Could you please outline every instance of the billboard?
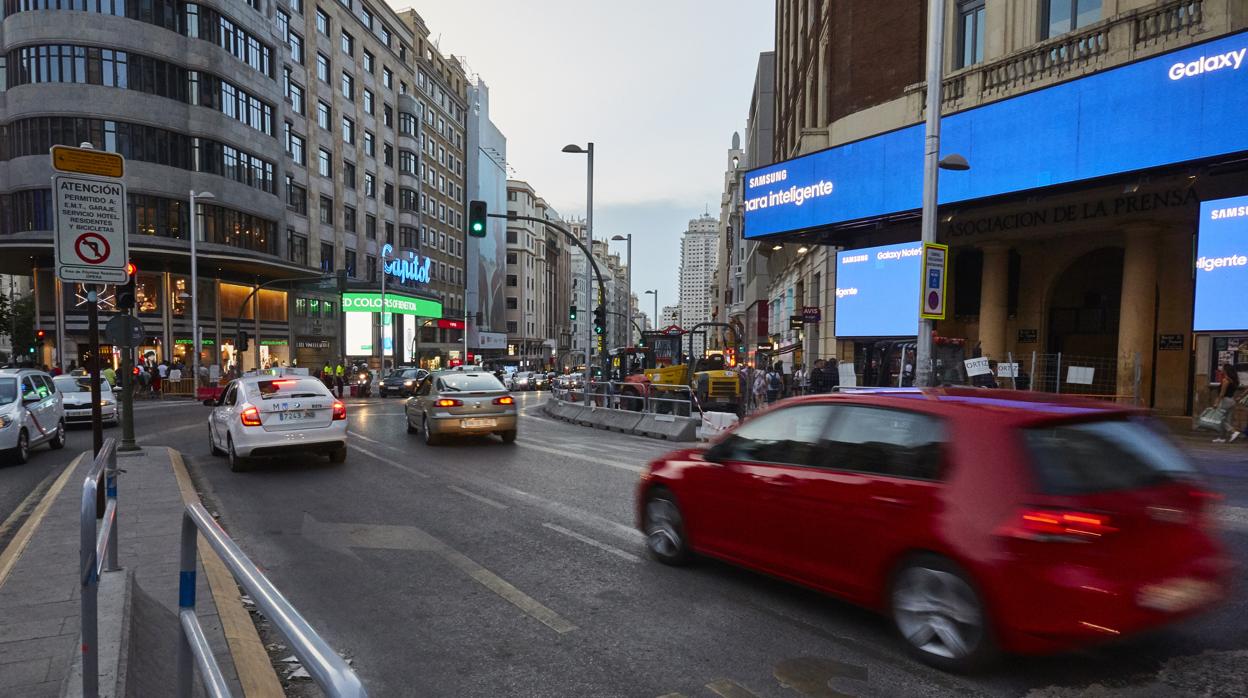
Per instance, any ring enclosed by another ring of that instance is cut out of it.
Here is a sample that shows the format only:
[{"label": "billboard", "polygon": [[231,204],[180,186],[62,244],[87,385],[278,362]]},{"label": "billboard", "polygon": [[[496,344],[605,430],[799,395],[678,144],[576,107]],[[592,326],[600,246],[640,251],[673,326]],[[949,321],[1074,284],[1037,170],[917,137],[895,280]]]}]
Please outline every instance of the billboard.
[{"label": "billboard", "polygon": [[1194,331],[1233,331],[1248,330],[1248,303],[1244,303],[1245,291],[1248,287],[1248,196],[1202,202],[1195,267],[1196,284],[1193,326]]},{"label": "billboard", "polygon": [[[443,306],[439,301],[388,291],[384,296],[386,312],[429,318],[441,318]],[[378,292],[346,292],[341,295],[341,310],[347,313],[356,312],[373,313],[382,311],[382,294]]]},{"label": "billboard", "polygon": [[[1243,127],[1243,114],[1248,113],[1248,31],[1196,45],[958,113],[942,119],[942,152],[963,154],[972,165],[969,171],[941,175],[940,204],[955,203],[1247,151],[1248,129]],[[755,238],[916,210],[921,206],[924,126],[919,124],[748,171],[745,176],[745,237]]]},{"label": "billboard", "polygon": [[836,277],[835,328],[837,337],[914,337],[917,333],[923,248],[921,241],[861,249],[840,251],[837,255]]}]

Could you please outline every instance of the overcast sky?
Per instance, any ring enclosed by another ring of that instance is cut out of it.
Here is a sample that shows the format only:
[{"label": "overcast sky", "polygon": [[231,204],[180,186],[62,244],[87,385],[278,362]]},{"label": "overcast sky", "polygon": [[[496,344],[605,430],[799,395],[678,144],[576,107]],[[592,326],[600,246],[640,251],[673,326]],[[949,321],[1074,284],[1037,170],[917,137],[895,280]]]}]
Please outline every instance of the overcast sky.
[{"label": "overcast sky", "polygon": [[[595,238],[633,234],[633,285],[644,311],[651,315],[654,300],[640,291],[658,287],[660,306],[676,303],[680,236],[689,221],[708,208],[716,217],[732,132],[743,132],[758,54],[773,48],[774,3],[767,0],[637,0],[626,4],[596,0],[390,0],[395,9],[414,7],[424,18],[443,52],[465,57],[468,69],[480,75],[491,89],[491,117],[506,136],[511,177],[525,180],[566,218],[585,215],[585,157],[559,152],[567,143],[595,142]],[[624,258],[625,244],[614,243]]]}]

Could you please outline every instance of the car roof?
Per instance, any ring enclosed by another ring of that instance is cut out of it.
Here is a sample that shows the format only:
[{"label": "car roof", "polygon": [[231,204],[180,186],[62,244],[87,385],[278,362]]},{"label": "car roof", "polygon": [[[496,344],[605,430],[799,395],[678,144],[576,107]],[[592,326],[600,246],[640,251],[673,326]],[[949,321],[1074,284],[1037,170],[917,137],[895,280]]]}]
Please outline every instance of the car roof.
[{"label": "car roof", "polygon": [[0,375],[5,375],[14,376],[24,374],[31,374],[29,373],[48,375],[48,374],[40,369],[30,368],[4,368],[0,370]]},{"label": "car roof", "polygon": [[1112,418],[1145,413],[1143,409],[1078,396],[1011,390],[950,387],[934,388],[844,388],[838,393],[802,397],[784,401],[784,403],[833,401],[905,409],[918,409],[925,412],[970,418],[993,418],[1017,424],[1088,418]]},{"label": "car roof", "polygon": [[320,385],[324,386],[320,379],[309,375],[303,375],[289,374],[279,376],[267,375],[255,376],[257,375],[245,376],[236,379],[238,383],[249,386],[253,386],[262,381],[287,380],[306,379]]}]

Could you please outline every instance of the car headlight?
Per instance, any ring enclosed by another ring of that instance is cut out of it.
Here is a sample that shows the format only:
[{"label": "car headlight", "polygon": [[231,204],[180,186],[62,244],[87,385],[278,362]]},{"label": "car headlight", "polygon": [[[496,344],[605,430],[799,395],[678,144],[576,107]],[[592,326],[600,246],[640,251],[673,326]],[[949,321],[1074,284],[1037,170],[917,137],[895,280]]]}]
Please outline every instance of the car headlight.
[{"label": "car headlight", "polygon": [[103,407],[109,406],[113,404],[114,403],[110,400],[104,399],[105,400],[101,400],[100,405]]},{"label": "car headlight", "polygon": [[0,428],[5,428],[9,426],[13,421],[11,417],[7,415],[0,415]]},{"label": "car headlight", "polygon": [[409,387],[413,385],[414,384],[414,380],[408,380],[404,381],[404,387]]}]

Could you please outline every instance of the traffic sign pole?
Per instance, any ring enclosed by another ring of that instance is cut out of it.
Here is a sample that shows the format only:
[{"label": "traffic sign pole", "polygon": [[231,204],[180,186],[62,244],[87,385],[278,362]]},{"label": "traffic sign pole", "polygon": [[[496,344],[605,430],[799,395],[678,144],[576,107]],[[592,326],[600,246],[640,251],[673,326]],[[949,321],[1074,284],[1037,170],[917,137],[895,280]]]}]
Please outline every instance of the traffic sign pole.
[{"label": "traffic sign pole", "polygon": [[[121,443],[118,447],[118,451],[129,452],[140,450],[135,441],[135,431],[133,407],[133,372],[135,347],[123,347],[122,353],[120,386],[121,390],[119,405],[121,409],[122,437]],[[135,311],[131,310],[127,312],[133,313]]]},{"label": "traffic sign pole", "polygon": [[89,285],[88,296],[88,337],[90,356],[89,369],[92,406],[91,410],[92,418],[93,452],[97,457],[103,446],[103,437],[101,399],[98,312],[98,291],[94,285]]}]

